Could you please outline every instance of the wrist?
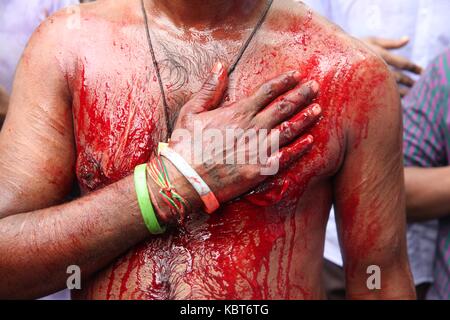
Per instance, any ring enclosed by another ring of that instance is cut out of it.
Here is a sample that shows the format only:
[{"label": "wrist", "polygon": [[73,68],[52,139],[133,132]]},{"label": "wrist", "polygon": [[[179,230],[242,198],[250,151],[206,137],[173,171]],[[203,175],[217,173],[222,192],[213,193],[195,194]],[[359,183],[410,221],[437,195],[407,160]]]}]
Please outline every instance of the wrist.
[{"label": "wrist", "polygon": [[[164,163],[170,182],[170,184],[177,193],[185,200],[187,207],[187,211],[182,214],[169,205],[163,198],[161,195],[161,186],[155,181],[151,177],[149,173],[147,173],[147,180],[148,188],[152,202],[153,203],[158,220],[165,224],[175,223],[181,220],[182,222],[184,217],[190,211],[199,209],[201,207],[202,203],[201,199],[183,175],[174,167],[172,163],[163,158],[159,160]],[[151,162],[155,160],[152,158]]]},{"label": "wrist", "polygon": [[[220,208],[220,203],[214,193],[209,186],[199,174],[182,156],[172,149],[166,145],[160,145],[161,150],[160,152],[161,156],[171,163],[184,178],[183,181],[187,181],[190,186],[198,195],[200,199],[204,204],[203,209],[204,212],[210,214],[214,213],[216,210]],[[191,199],[194,201],[196,199]]]},{"label": "wrist", "polygon": [[203,202],[198,194],[189,182],[178,170],[172,163],[163,157],[162,156],[162,160],[166,166],[172,183],[183,198],[189,203],[191,210],[198,210],[203,206]]},{"label": "wrist", "polygon": [[161,199],[158,195],[159,191],[158,185],[151,179],[147,172],[147,181],[150,198],[154,208],[154,210],[158,220],[163,224],[168,224],[172,223],[176,219],[168,206]]}]

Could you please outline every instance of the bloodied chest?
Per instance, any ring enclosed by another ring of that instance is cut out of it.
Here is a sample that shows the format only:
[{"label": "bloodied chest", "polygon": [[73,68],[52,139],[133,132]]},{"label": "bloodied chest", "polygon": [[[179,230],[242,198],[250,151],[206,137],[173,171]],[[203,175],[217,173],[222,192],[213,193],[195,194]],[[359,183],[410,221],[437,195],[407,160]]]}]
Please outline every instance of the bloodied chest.
[{"label": "bloodied chest", "polygon": [[[216,215],[210,217],[195,213],[183,228],[177,228],[160,237],[135,248],[100,274],[89,286],[89,297],[158,299],[167,298],[274,298],[285,297],[298,298],[316,295],[310,289],[317,278],[306,279],[305,274],[318,272],[305,264],[307,260],[319,261],[321,256],[321,239],[332,197],[331,178],[342,162],[344,134],[338,113],[328,103],[327,91],[332,90],[334,71],[328,62],[323,64],[317,53],[303,51],[304,57],[293,55],[298,49],[287,46],[281,42],[252,46],[233,74],[223,104],[227,104],[247,96],[261,83],[289,70],[301,70],[306,79],[314,79],[325,86],[318,100],[324,110],[324,117],[319,126],[311,130],[316,142],[312,151],[289,169],[279,173],[251,193],[223,207]],[[76,173],[80,187],[86,193],[102,188],[131,174],[136,165],[146,162],[166,133],[161,96],[156,75],[145,47],[133,48],[127,39],[111,40],[110,46],[87,51],[79,60],[71,78],[73,91],[73,112],[77,153]],[[165,89],[167,93],[172,123],[180,108],[200,87],[216,59],[212,57],[199,68],[180,67],[184,58],[178,61],[173,58],[161,62]],[[315,233],[310,230],[322,230]]]}]

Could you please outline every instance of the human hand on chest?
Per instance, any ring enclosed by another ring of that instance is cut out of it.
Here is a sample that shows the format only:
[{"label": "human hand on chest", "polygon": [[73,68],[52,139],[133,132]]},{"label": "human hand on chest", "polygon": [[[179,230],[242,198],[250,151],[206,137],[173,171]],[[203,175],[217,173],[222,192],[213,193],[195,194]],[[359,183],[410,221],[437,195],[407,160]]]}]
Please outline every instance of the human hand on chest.
[{"label": "human hand on chest", "polygon": [[[300,72],[292,71],[281,75],[263,84],[250,96],[233,103],[221,105],[223,95],[227,87],[228,80],[226,68],[219,62],[214,68],[213,73],[194,97],[182,107],[170,141],[170,147],[181,156],[194,168],[210,187],[221,203],[231,200],[249,191],[270,176],[275,174],[308,151],[314,141],[312,135],[302,136],[306,130],[320,118],[321,108],[316,104],[311,104],[319,90],[317,82],[311,81],[301,85]],[[282,148],[273,150],[273,146],[279,146]],[[196,203],[195,198],[189,201]]]}]

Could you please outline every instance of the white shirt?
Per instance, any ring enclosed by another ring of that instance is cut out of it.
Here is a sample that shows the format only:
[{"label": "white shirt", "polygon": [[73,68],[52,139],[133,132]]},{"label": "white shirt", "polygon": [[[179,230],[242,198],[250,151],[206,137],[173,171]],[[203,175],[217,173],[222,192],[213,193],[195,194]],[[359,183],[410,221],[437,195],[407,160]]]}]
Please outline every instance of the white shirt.
[{"label": "white shirt", "polygon": [[0,85],[6,88],[7,92],[11,93],[13,79],[14,79],[15,70],[28,41],[34,31],[44,19],[56,11],[70,5],[79,4],[79,0],[0,0]]},{"label": "white shirt", "polygon": [[[450,46],[450,29],[447,22],[450,12],[450,0],[307,0],[303,2],[344,29],[348,33],[358,38],[372,36],[393,39],[398,39],[407,35],[410,39],[410,43],[404,48],[396,50],[396,54],[404,56],[423,67],[427,66],[433,59]],[[437,222],[433,221],[425,224],[412,224],[408,226],[408,252],[414,279],[416,284],[433,281],[433,266],[437,235]],[[343,263],[338,239],[334,213],[332,209],[327,227],[324,256],[328,260],[342,267]]]},{"label": "white shirt", "polygon": [[444,0],[319,0],[304,0],[303,2],[341,27],[350,34],[358,38],[370,36],[374,36],[391,39],[397,39],[407,35],[411,40],[408,46],[396,51],[401,55],[407,57],[424,68],[450,45],[450,31],[447,20],[450,14],[450,0]]}]

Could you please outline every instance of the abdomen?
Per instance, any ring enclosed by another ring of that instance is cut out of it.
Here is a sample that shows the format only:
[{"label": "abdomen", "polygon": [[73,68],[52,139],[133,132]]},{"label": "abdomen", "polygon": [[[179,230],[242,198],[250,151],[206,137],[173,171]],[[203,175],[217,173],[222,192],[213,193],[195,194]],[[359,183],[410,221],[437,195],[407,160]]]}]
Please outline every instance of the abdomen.
[{"label": "abdomen", "polygon": [[91,281],[78,298],[99,299],[229,299],[233,300],[250,299],[320,299],[322,295],[320,278],[322,259],[324,226],[326,222],[326,209],[314,205],[300,206],[291,201],[282,201],[274,206],[265,207],[257,206],[246,200],[240,200],[228,206],[219,213],[210,217],[202,214],[187,223],[185,228],[173,231],[161,237],[152,239],[134,248],[108,268],[100,273]]}]

